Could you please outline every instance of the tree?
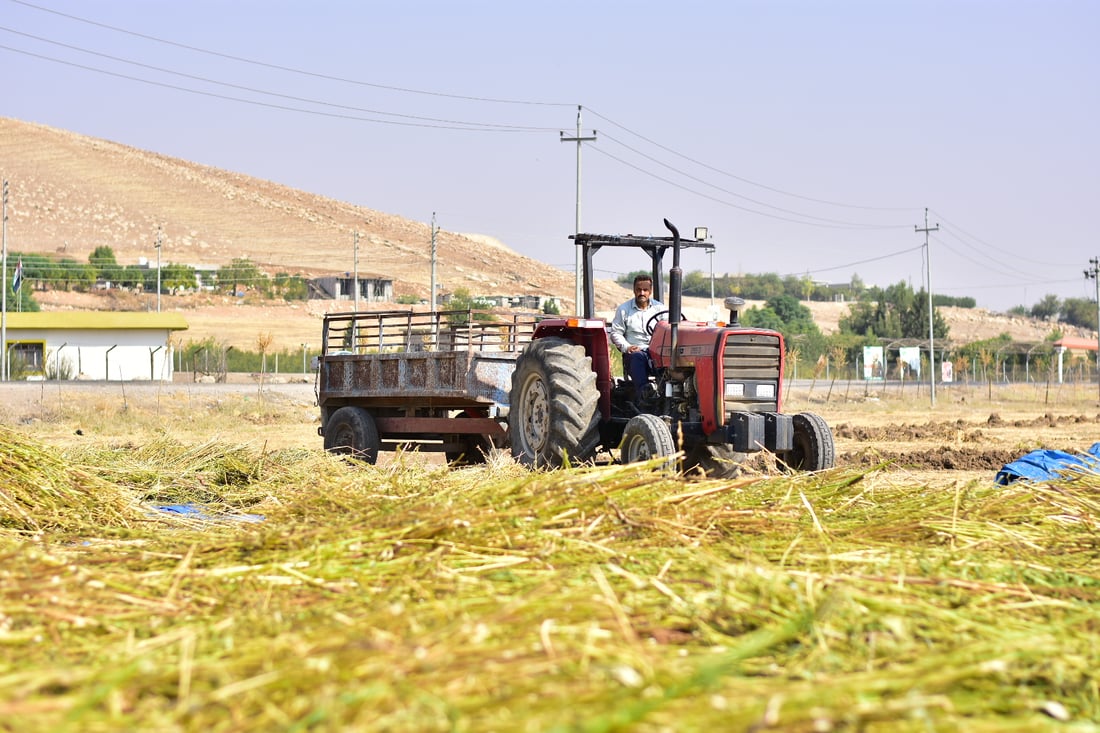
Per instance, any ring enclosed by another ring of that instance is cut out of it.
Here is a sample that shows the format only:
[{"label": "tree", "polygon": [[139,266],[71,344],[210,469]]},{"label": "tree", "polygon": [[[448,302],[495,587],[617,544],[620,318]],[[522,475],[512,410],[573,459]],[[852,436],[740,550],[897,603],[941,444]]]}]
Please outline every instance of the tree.
[{"label": "tree", "polygon": [[1062,320],[1070,325],[1096,330],[1097,326],[1097,306],[1095,301],[1082,298],[1067,298],[1062,303],[1060,311]]},{"label": "tree", "polygon": [[118,264],[112,248],[108,246],[102,245],[96,247],[89,256],[89,263],[94,270],[98,279],[110,283],[119,283],[123,268]]},{"label": "tree", "polygon": [[269,289],[269,280],[266,274],[261,271],[256,264],[245,258],[234,258],[230,264],[220,267],[216,274],[216,280],[220,287],[226,288],[235,293],[239,291],[241,286],[267,293]]},{"label": "tree", "polygon": [[[839,324],[842,333],[856,334],[871,338],[924,338],[928,336],[928,300],[926,291],[915,292],[903,281],[884,289],[872,288],[866,291],[866,299],[851,306],[848,316],[841,319]],[[933,309],[933,335],[937,338],[947,338],[948,328],[941,314]]]},{"label": "tree", "polygon": [[684,295],[703,297],[709,296],[710,292],[710,275],[701,271],[696,270],[684,274],[682,285],[682,291]]},{"label": "tree", "polygon": [[1047,294],[1044,298],[1034,305],[1031,310],[1031,316],[1045,320],[1050,320],[1056,317],[1061,309],[1061,305],[1057,296],[1052,294]]},{"label": "tree", "polygon": [[290,275],[286,273],[277,273],[274,280],[274,290],[286,300],[308,300],[308,282],[300,275]]},{"label": "tree", "polygon": [[170,263],[163,269],[161,278],[163,287],[172,291],[193,289],[197,287],[197,281],[195,268],[188,265]]},{"label": "tree", "polygon": [[762,308],[754,306],[746,310],[741,316],[741,321],[744,326],[755,328],[763,328],[782,332],[785,324],[782,318],[777,314],[773,308],[767,307]]}]

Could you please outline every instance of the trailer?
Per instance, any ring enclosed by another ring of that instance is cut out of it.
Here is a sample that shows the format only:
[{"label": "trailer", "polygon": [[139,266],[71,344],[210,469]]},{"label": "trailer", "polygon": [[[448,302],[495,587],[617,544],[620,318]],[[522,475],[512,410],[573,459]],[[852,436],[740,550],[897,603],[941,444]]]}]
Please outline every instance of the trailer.
[{"label": "trailer", "polygon": [[320,433],[327,451],[349,455],[374,464],[380,452],[410,448],[426,452],[443,452],[450,464],[482,463],[494,448],[507,446],[507,421],[512,374],[519,354],[532,337],[540,314],[516,314],[505,317],[472,310],[430,312],[392,311],[329,314],[324,317],[321,355],[315,359],[317,399],[321,414]]},{"label": "trailer", "polygon": [[[788,414],[781,411],[786,350],[781,332],[740,323],[744,300],[735,296],[726,297],[727,321],[692,322],[682,318],[682,248],[709,246],[705,237],[683,241],[675,225],[663,221],[671,236],[577,234],[570,236],[581,250],[584,302],[581,316],[555,317],[524,313],[506,318],[471,311],[351,313],[326,316],[318,375],[318,393],[325,449],[375,462],[379,451],[412,446],[424,451],[443,451],[451,464],[481,462],[494,449],[509,445],[514,460],[534,468],[556,468],[594,461],[599,454],[618,451],[622,464],[667,456],[666,468],[718,478],[735,477],[750,454],[767,451],[787,470],[820,471],[835,466],[835,443],[826,420],[811,412]],[[607,322],[595,316],[593,255],[602,248],[631,248],[649,256],[654,299],[660,300],[664,253],[673,251],[667,310],[652,314],[645,324],[645,373],[615,378]]]}]

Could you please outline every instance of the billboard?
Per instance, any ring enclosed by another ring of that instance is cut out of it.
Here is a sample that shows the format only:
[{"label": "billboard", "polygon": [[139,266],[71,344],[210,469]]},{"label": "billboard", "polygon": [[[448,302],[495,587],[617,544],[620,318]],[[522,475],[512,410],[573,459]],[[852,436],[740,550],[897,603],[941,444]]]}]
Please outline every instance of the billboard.
[{"label": "billboard", "polygon": [[899,352],[900,360],[903,367],[903,377],[912,376],[919,379],[921,374],[920,347],[900,347]]},{"label": "billboard", "polygon": [[864,379],[871,381],[882,381],[885,376],[885,370],[884,351],[882,346],[863,346],[863,365]]}]

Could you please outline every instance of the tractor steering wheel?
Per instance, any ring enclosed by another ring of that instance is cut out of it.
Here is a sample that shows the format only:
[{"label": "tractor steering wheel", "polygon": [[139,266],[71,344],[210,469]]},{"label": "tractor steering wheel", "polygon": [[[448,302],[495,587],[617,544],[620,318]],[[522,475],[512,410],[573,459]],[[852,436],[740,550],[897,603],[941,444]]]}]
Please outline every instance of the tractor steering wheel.
[{"label": "tractor steering wheel", "polygon": [[647,335],[652,336],[657,322],[662,316],[667,316],[669,312],[667,309],[656,313],[648,319],[645,325],[645,331]]}]

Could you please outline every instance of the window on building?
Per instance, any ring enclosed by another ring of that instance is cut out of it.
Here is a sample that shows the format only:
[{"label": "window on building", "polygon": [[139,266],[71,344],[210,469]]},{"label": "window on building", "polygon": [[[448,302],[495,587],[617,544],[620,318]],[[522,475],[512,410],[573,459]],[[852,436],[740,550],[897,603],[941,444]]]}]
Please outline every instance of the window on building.
[{"label": "window on building", "polygon": [[10,344],[9,353],[12,365],[21,364],[25,370],[39,372],[43,371],[44,355],[44,344],[40,342],[16,342]]}]

